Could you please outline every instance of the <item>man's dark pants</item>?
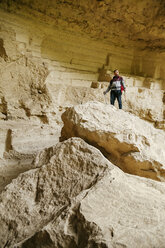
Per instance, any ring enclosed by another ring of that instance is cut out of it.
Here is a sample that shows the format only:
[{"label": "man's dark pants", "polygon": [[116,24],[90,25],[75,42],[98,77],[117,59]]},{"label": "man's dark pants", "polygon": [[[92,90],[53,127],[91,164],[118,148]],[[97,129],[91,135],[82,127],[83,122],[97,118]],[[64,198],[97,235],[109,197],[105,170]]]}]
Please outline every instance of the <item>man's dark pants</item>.
[{"label": "man's dark pants", "polygon": [[117,99],[119,107],[119,109],[122,109],[122,105],[121,94],[122,96],[121,90],[111,90],[110,97],[110,102],[113,106],[117,97]]}]

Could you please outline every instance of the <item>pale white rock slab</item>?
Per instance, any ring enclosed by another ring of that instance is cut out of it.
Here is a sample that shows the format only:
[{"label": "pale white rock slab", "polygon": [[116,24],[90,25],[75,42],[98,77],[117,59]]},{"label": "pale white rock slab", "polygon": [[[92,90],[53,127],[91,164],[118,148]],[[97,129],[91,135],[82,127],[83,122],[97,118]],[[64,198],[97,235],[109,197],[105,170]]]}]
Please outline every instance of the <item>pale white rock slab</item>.
[{"label": "pale white rock slab", "polygon": [[0,191],[8,184],[10,183],[12,179],[17,177],[21,173],[30,169],[34,168],[33,163],[32,163],[37,153],[47,147],[53,146],[59,142],[61,127],[55,123],[53,126],[39,123],[35,121],[25,120],[13,121],[15,120],[8,120],[4,121],[0,120]]},{"label": "pale white rock slab", "polygon": [[165,231],[164,227],[165,219],[165,187],[164,183],[124,173],[120,169],[113,165],[103,156],[99,150],[94,147],[89,145],[80,138],[71,138],[53,147],[47,148],[38,154],[35,161],[35,166],[40,168],[33,169],[20,175],[10,183],[0,195],[0,247],[11,247],[34,248],[45,247],[50,248],[54,247],[71,248],[89,248],[93,247],[100,248],[104,247],[111,248],[122,247],[133,248],[152,248],[156,247],[163,248],[165,241]]},{"label": "pale white rock slab", "polygon": [[110,170],[114,167],[104,157],[97,149],[87,144],[82,140],[78,138],[71,138],[71,139],[57,145],[49,149],[46,149],[46,156],[44,152],[39,154],[34,165],[42,167],[29,170],[29,171],[21,174],[9,184],[5,188],[0,195],[0,221],[1,225],[0,230],[0,247],[12,247],[22,241],[30,237],[62,212],[70,204],[71,200],[83,191],[89,188],[99,180],[100,176],[103,176],[106,170]]},{"label": "pale white rock slab", "polygon": [[109,247],[146,248],[151,248],[156,247],[163,248],[165,243],[165,231],[163,227],[165,220],[165,186],[163,183],[122,173],[119,170],[115,169],[101,180],[91,189],[86,197],[81,201],[79,209],[79,220],[82,230],[87,230],[86,235],[87,241],[83,245],[78,247]]},{"label": "pale white rock slab", "polygon": [[159,130],[155,128],[149,123],[130,113],[117,109],[113,106],[104,104],[97,102],[89,102],[84,104],[68,108],[63,114],[62,117],[64,124],[62,131],[61,140],[76,136],[81,138],[100,149],[108,159],[121,168],[125,172],[163,181],[165,180],[165,133],[163,130]]},{"label": "pale white rock slab", "polygon": [[69,248],[119,248],[123,247],[130,248],[153,248],[155,247],[164,248],[165,238],[165,231],[164,227],[165,217],[165,187],[164,183],[124,173],[119,168],[115,167],[113,170],[107,170],[103,177],[89,189],[85,192],[78,195],[76,199],[72,199],[71,205],[45,226],[22,244],[21,248],[36,248],[45,247],[50,248],[54,247]]}]

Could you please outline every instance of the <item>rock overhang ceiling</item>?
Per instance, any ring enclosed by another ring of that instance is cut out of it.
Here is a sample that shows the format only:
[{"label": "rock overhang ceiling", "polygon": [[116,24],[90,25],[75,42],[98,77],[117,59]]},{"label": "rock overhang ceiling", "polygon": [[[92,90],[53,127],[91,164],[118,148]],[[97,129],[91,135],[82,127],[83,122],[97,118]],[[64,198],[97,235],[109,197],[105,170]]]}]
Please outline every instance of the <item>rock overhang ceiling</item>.
[{"label": "rock overhang ceiling", "polygon": [[54,1],[48,0],[38,1],[25,0],[17,1],[2,0],[0,3],[0,7],[6,10],[20,15],[21,16],[35,18],[52,26],[59,27],[79,33],[84,33],[95,39],[99,39],[113,43],[120,46],[135,46],[145,49],[147,48],[161,51],[161,52],[165,50],[165,2],[161,0],[156,1],[152,0],[139,1],[123,0],[92,0],[88,1],[66,0],[58,0]]},{"label": "rock overhang ceiling", "polygon": [[[117,67],[122,73],[126,74],[152,78],[157,80],[161,80],[165,80],[165,70],[164,66],[165,56],[165,4],[163,0],[153,1],[146,0],[142,1],[119,0],[115,1],[111,0],[101,0],[103,1],[93,0],[88,1],[66,0],[47,1],[21,0],[22,1],[0,0],[0,24],[2,24],[0,28],[0,36],[4,41],[6,53],[8,57],[18,57],[20,53],[25,55],[30,52],[39,57],[51,61],[55,61],[62,66],[71,68],[76,70],[78,69],[96,73],[105,66],[109,70],[113,70]],[[10,43],[14,40],[16,40],[14,46]],[[164,81],[160,82],[164,85]]]}]

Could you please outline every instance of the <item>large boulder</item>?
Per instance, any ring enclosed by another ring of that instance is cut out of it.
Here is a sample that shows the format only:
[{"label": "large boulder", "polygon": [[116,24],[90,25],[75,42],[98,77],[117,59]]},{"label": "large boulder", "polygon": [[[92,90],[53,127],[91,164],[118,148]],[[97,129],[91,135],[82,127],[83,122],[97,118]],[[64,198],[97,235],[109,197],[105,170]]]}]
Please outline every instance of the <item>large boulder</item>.
[{"label": "large boulder", "polygon": [[55,218],[29,239],[24,242],[21,247],[24,248],[52,248],[56,247],[67,248],[120,248],[124,247],[131,248],[153,248],[155,247],[164,248],[165,238],[165,231],[164,227],[165,217],[164,213],[165,209],[165,186],[163,183],[144,178],[126,174],[116,167],[111,170],[107,170],[103,177],[102,177],[86,192],[79,194],[74,201]]},{"label": "large boulder", "polygon": [[110,171],[113,167],[97,149],[87,144],[82,140],[78,138],[74,138],[65,142],[60,143],[53,147],[47,149],[38,154],[35,161],[35,168],[21,174],[8,185],[6,187],[0,196],[0,221],[1,225],[0,230],[0,247],[12,247],[33,235],[37,231],[39,230],[54,218],[58,217],[61,212],[70,204],[72,198],[76,197],[81,191],[89,188],[96,183],[99,178],[104,175],[106,169]]},{"label": "large boulder", "polygon": [[58,143],[61,131],[60,125],[59,125],[54,122],[53,126],[46,124],[41,124],[40,122],[27,120],[21,120],[17,121],[11,120],[4,121],[0,120],[0,191],[8,184],[10,183],[12,179],[17,177],[21,173],[33,168],[33,164],[32,162],[37,153],[47,147],[53,146]]},{"label": "large boulder", "polygon": [[45,248],[61,247],[64,248],[89,248],[94,247],[99,248],[103,247],[114,248],[118,247],[139,248],[164,247],[165,239],[165,231],[164,227],[165,217],[164,213],[165,207],[165,185],[159,182],[126,174],[118,168],[114,166],[103,156],[99,150],[89,145],[79,138],[72,138],[53,147],[47,148],[38,154],[34,164],[36,168],[24,173],[20,175],[10,183],[0,195],[0,247]]},{"label": "large boulder", "polygon": [[[152,84],[151,88],[139,87],[130,87],[131,81],[133,84],[136,83],[136,78],[131,77],[131,78],[125,80],[128,80],[128,86],[127,91],[123,96],[123,109],[138,116],[143,119],[153,123],[155,127],[161,129],[165,130],[165,111],[164,113],[165,107],[165,99],[164,95],[165,95],[164,91],[156,88],[156,87],[159,83],[152,83]],[[143,80],[144,85],[145,79],[146,78],[142,78],[141,81]],[[152,88],[152,86],[155,87],[155,88]],[[137,82],[138,84],[138,79]]]},{"label": "large boulder", "polygon": [[116,169],[106,176],[100,181],[96,185],[81,202],[79,210],[79,218],[81,229],[84,233],[84,244],[79,247],[109,247],[119,248],[123,247],[132,248],[151,248],[155,247],[164,248],[164,236],[163,223],[165,220],[164,210],[165,212],[165,199],[164,195],[165,191],[165,185],[160,182],[157,182],[150,179],[142,178],[122,173]]},{"label": "large boulder", "polygon": [[100,149],[109,160],[119,167],[125,172],[163,181],[165,180],[165,133],[163,130],[159,130],[153,127],[153,125],[131,114],[118,109],[111,105],[107,105],[97,102],[88,102],[88,103],[68,108],[63,114],[62,117],[64,124],[62,131],[61,140],[76,136],[81,138]]}]

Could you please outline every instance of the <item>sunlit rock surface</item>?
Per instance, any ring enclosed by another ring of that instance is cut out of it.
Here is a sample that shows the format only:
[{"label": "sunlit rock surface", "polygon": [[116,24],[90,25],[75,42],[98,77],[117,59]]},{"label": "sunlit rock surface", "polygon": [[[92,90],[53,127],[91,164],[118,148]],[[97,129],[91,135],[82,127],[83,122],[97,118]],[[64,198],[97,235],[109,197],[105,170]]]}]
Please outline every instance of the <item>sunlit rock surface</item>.
[{"label": "sunlit rock surface", "polygon": [[62,118],[64,125],[62,131],[62,140],[71,137],[80,137],[97,147],[104,153],[107,158],[126,172],[155,179],[164,181],[165,177],[165,142],[164,144],[165,137],[165,133],[163,130],[159,130],[155,128],[149,123],[131,114],[118,109],[111,105],[107,105],[97,102],[88,102],[88,103],[71,107],[63,113]]},{"label": "sunlit rock surface", "polygon": [[55,121],[53,126],[46,124],[40,123],[40,121],[34,119],[30,121],[24,120],[17,120],[0,121],[0,192],[4,186],[8,184],[12,179],[17,177],[21,173],[34,167],[33,165],[33,161],[35,157],[37,152],[47,147],[49,147],[58,143],[61,130]]},{"label": "sunlit rock surface", "polygon": [[[104,97],[103,93],[113,75],[113,70],[118,68],[125,81],[127,87],[126,94],[123,94],[123,109],[146,120],[158,129],[165,130],[165,62],[164,1],[146,0],[142,1],[116,0],[95,0],[91,1],[63,0],[55,1],[47,0],[27,0],[15,1],[1,0],[0,5],[0,190],[3,196],[1,201],[9,203],[4,205],[2,226],[3,231],[0,240],[0,247],[20,247],[19,239],[24,247],[63,247],[67,248],[102,247],[164,247],[163,210],[163,197],[157,187],[157,183],[153,182],[151,187],[146,188],[142,186],[141,179],[139,184],[126,179],[127,175],[122,173],[116,174],[116,181],[124,180],[128,189],[123,192],[124,185],[120,182],[118,191],[122,192],[123,198],[112,196],[110,192],[114,190],[104,178],[100,187],[93,188],[93,193],[87,199],[82,189],[76,193],[76,198],[70,198],[70,204],[52,217],[49,211],[49,199],[44,197],[41,205],[34,201],[34,194],[39,191],[36,185],[37,167],[47,166],[51,156],[55,152],[52,148],[41,152],[36,159],[36,154],[43,149],[54,146],[58,143],[62,126],[61,115],[67,108],[90,101],[98,101],[105,104],[109,109],[109,96]],[[164,133],[151,128],[151,125],[146,124],[138,131],[131,133],[131,127],[128,133],[129,140],[122,137],[112,157],[110,146],[105,143],[109,153],[102,151],[106,156],[125,171],[159,180],[164,180],[164,173],[162,156]],[[115,224],[116,209],[117,215],[121,219],[121,223],[111,225],[104,218],[104,212]],[[105,207],[94,201],[92,197],[101,198],[99,191],[105,199]],[[53,179],[46,170],[41,176],[43,182]],[[132,151],[124,157],[120,152],[133,145],[133,158]],[[128,203],[124,197],[127,191],[136,185],[139,187],[129,192]],[[108,202],[110,194],[112,199],[116,199],[117,203],[114,210],[113,203]],[[83,154],[79,162],[83,164],[86,159],[83,148]],[[99,112],[97,117],[100,121],[102,115],[98,108],[92,114]],[[139,200],[135,201],[134,192],[138,192]],[[46,184],[44,190],[48,196],[49,188]],[[120,213],[127,217],[126,222],[121,218]],[[140,224],[134,229],[134,223],[140,220]],[[96,217],[98,208],[102,210],[101,214]],[[120,209],[133,214],[134,216],[123,213]],[[144,202],[143,208],[138,207],[140,202]],[[147,186],[151,182],[144,178]],[[111,217],[107,212],[110,206]],[[134,158],[136,148],[138,157]],[[122,198],[127,205],[123,207]],[[139,163],[139,156],[144,157]],[[65,155],[69,157],[70,149]],[[157,226],[156,217],[160,220]],[[152,156],[148,155],[148,151],[152,152]],[[165,192],[161,183],[161,191]],[[92,201],[97,208],[93,208]],[[127,120],[125,127],[129,126]],[[94,134],[92,140],[96,139]],[[54,168],[50,171],[54,173]]]},{"label": "sunlit rock surface", "polygon": [[[6,59],[9,55],[14,53],[15,47],[17,51],[17,57],[20,52],[30,54],[30,50],[33,49],[33,56],[37,56],[41,53],[43,57],[53,60],[66,66],[72,68],[81,68],[89,71],[96,70],[96,68],[102,68],[103,64],[108,65],[112,68],[117,66],[124,72],[144,76],[148,76],[159,79],[165,79],[165,71],[163,66],[163,62],[165,57],[164,48],[165,37],[164,26],[164,1],[147,0],[140,2],[135,2],[128,0],[116,1],[108,0],[100,1],[80,2],[68,0],[66,1],[61,0],[52,2],[51,0],[35,1],[26,0],[16,1],[9,1],[5,0],[0,2],[2,27],[1,32],[8,26],[8,30],[2,38],[7,49],[1,51],[1,56]],[[13,47],[6,40],[8,33],[12,39]]]},{"label": "sunlit rock surface", "polygon": [[[0,206],[1,210],[1,228],[1,247],[6,243],[8,247],[16,247],[33,248],[46,247],[50,248],[55,247],[69,248],[106,247],[133,247],[137,248],[141,247],[164,247],[165,235],[164,225],[165,217],[164,213],[165,203],[165,188],[164,184],[159,182],[126,174],[106,160],[99,150],[89,145],[79,138],[72,138],[54,147],[46,149],[39,153],[34,164],[40,168],[22,174],[10,184],[6,188],[1,194],[1,202]],[[6,200],[6,193],[9,195]]]},{"label": "sunlit rock surface", "polygon": [[25,173],[21,174],[9,184],[7,186],[1,194],[0,213],[1,224],[0,233],[0,246],[3,247],[7,244],[9,248],[29,237],[61,212],[63,208],[67,207],[70,203],[71,199],[79,194],[83,190],[90,188],[99,178],[99,176],[103,176],[106,169],[110,170],[114,167],[104,158],[102,154],[93,147],[88,145],[82,139],[71,139],[63,143],[59,143],[58,145],[47,150],[46,155],[41,153],[39,161],[36,160],[35,167],[39,167],[39,168],[31,170]]}]

